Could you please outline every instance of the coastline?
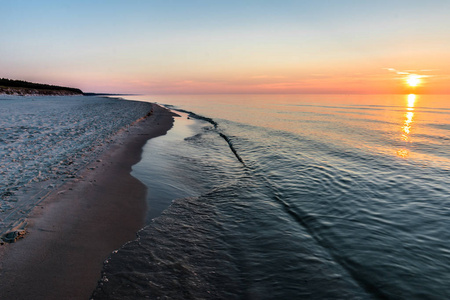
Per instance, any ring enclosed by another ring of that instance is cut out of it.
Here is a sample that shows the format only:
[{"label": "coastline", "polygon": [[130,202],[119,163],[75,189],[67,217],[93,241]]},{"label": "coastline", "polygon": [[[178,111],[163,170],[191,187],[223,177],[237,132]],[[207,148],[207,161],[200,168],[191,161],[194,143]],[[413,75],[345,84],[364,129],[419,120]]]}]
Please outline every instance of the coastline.
[{"label": "coastline", "polygon": [[83,91],[77,88],[58,86],[54,85],[37,83],[29,82],[21,80],[15,80],[4,78],[0,78],[0,95],[6,95],[29,96],[34,96],[38,95],[47,96],[57,95],[61,96],[76,95],[84,95]]},{"label": "coastline", "polygon": [[2,95],[17,96],[70,96],[83,95],[83,93],[77,93],[69,91],[61,90],[57,91],[59,90],[41,89],[19,88],[1,87],[0,88],[0,96]]},{"label": "coastline", "polygon": [[172,127],[174,114],[167,109],[154,104],[151,116],[137,121],[125,131],[117,135],[112,146],[81,172],[79,178],[66,183],[52,193],[34,209],[28,219],[28,235],[17,243],[0,246],[0,299],[42,299],[89,298],[97,284],[104,261],[112,251],[120,247],[126,242],[134,239],[136,233],[144,224],[146,206],[145,202],[146,186],[130,175],[131,167],[140,160],[144,144],[151,138],[165,134]]}]

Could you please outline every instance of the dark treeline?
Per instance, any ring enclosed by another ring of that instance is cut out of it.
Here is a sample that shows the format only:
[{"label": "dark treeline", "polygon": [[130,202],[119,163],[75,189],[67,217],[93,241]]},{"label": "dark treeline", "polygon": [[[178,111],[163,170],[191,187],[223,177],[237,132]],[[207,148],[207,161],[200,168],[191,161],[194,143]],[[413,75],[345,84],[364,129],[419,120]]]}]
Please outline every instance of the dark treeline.
[{"label": "dark treeline", "polygon": [[69,91],[76,94],[83,94],[83,92],[79,89],[74,88],[57,86],[44,84],[34,83],[29,82],[20,80],[13,80],[2,78],[0,80],[0,86],[6,87],[17,88],[26,88],[40,90],[50,90],[65,91]]}]

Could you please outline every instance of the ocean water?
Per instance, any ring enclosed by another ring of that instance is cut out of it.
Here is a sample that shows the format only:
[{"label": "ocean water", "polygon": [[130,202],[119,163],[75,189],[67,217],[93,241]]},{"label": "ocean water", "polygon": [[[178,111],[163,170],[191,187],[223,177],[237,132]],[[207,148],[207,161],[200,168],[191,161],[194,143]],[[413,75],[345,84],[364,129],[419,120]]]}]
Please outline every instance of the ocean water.
[{"label": "ocean water", "polygon": [[145,147],[142,161],[133,168],[133,174],[148,185],[148,225],[139,232],[139,238],[123,246],[105,262],[102,279],[93,296],[97,299],[131,299],[147,297],[157,299],[450,299],[450,140],[450,96],[412,95],[256,95],[142,96],[133,99],[163,103],[181,113],[169,135],[150,140]]},{"label": "ocean water", "polygon": [[54,190],[66,180],[77,177],[77,172],[96,158],[97,154],[105,148],[115,134],[146,114],[150,111],[151,107],[149,103],[126,101],[112,98],[100,97],[68,96],[14,96],[0,95],[0,236],[24,222],[29,212],[50,192]]}]

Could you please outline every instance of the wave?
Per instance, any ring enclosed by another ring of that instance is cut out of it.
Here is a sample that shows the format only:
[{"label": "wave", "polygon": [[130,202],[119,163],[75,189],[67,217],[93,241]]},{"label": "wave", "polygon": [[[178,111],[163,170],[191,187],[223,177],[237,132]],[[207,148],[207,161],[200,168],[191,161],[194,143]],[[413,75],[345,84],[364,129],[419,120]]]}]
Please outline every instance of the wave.
[{"label": "wave", "polygon": [[216,122],[211,118],[199,115],[191,111],[186,110],[178,108],[172,105],[168,105],[167,104],[163,105],[171,109],[188,114],[189,116],[190,117],[201,120],[203,120],[211,124],[216,128],[218,127],[218,123]]},{"label": "wave", "polygon": [[230,149],[238,161],[246,168],[246,164],[243,159],[239,154],[234,146],[234,145],[230,138],[218,129],[219,125],[216,121],[211,118],[203,116],[187,110],[176,108],[175,106],[169,105],[164,105],[167,107],[176,111],[182,112],[188,114],[190,118],[191,117],[196,119],[205,121],[209,123],[214,126],[214,128],[221,138],[223,138],[227,143]]},{"label": "wave", "polygon": [[[194,153],[196,157],[186,162],[186,157],[176,168],[183,177],[192,176],[207,187],[192,198],[176,200],[156,226],[149,227],[147,237],[141,234],[141,246],[148,242],[143,239],[160,237],[162,241],[147,245],[148,252],[140,259],[154,265],[150,268],[168,268],[148,274],[136,270],[136,277],[144,278],[143,285],[151,284],[157,289],[166,285],[150,278],[170,271],[181,284],[182,297],[207,296],[204,290],[195,290],[206,285],[213,292],[217,284],[234,279],[237,285],[228,287],[210,296],[218,298],[233,290],[228,298],[289,299],[301,297],[322,299],[423,298],[448,298],[447,291],[442,288],[449,279],[448,264],[450,256],[446,250],[448,212],[442,199],[448,194],[446,169],[418,161],[406,160],[380,150],[391,149],[397,140],[387,138],[381,126],[367,126],[367,122],[393,125],[397,123],[389,119],[360,119],[348,116],[352,127],[342,126],[342,117],[329,118],[325,116],[311,120],[297,114],[298,131],[290,131],[291,125],[279,127],[257,122],[247,123],[245,117],[229,120],[227,115],[212,115],[215,119],[171,106],[173,110],[185,113],[191,118],[207,122],[197,127],[203,131],[185,139],[187,147],[196,147],[191,153],[183,148],[184,155]],[[211,248],[221,252],[224,259],[219,261],[209,257]],[[110,288],[135,280],[126,277],[122,282],[109,284]],[[353,107],[354,111],[366,110],[377,112],[377,108]],[[368,142],[359,143],[362,135],[368,136]],[[117,266],[127,266],[126,260],[117,262]],[[296,116],[294,112],[287,110],[281,113]],[[133,251],[122,255],[134,258]],[[222,270],[222,266],[232,267],[229,271]],[[438,148],[433,148],[433,154],[440,153]],[[160,252],[159,245],[168,246]],[[391,111],[402,111],[394,106]],[[174,219],[166,218],[171,213]],[[204,274],[211,277],[199,278]]]}]

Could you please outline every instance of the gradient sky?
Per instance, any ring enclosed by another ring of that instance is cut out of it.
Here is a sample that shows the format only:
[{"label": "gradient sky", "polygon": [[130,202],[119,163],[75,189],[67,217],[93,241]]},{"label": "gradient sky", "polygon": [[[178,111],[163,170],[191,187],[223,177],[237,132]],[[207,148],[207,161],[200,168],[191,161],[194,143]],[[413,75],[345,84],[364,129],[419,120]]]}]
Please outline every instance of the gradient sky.
[{"label": "gradient sky", "polygon": [[419,74],[423,83],[413,90],[419,93],[450,93],[450,0],[407,1],[385,0],[271,1],[222,1],[126,0],[42,1],[0,0],[0,77],[76,87],[88,92],[169,94],[182,93],[406,93],[413,91],[403,82],[407,73]]}]

